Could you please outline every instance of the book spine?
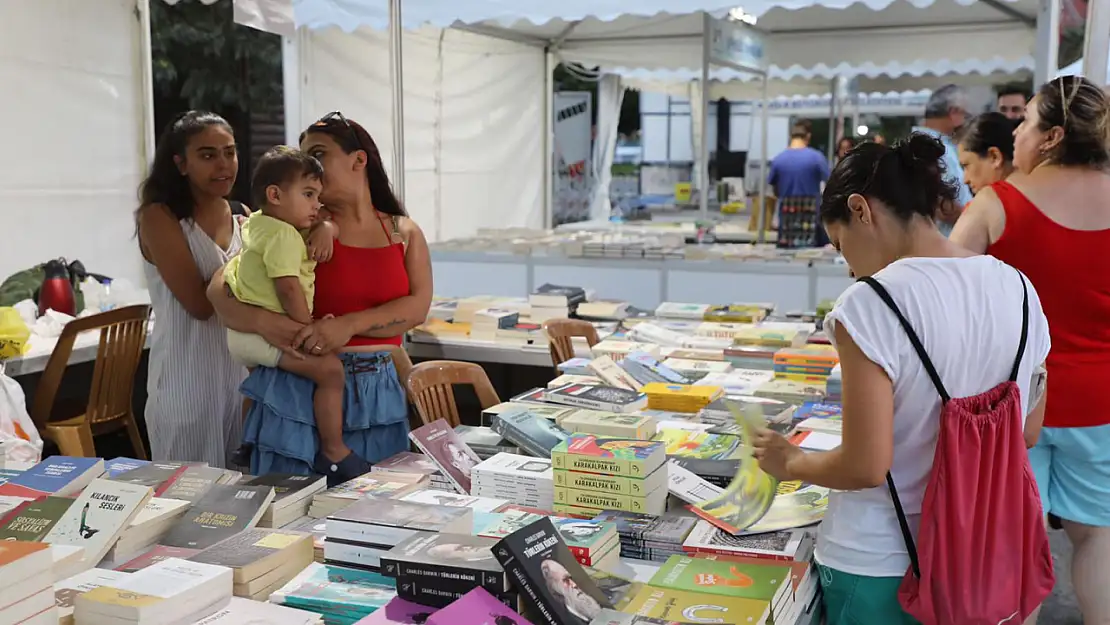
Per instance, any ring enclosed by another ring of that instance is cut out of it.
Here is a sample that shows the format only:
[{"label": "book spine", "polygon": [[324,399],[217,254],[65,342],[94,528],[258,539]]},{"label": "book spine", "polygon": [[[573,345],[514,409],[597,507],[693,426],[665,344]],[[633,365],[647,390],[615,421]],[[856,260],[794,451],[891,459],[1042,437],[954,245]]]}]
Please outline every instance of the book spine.
[{"label": "book spine", "polygon": [[[467,593],[470,589],[460,591],[447,588],[428,586],[417,580],[402,578],[397,580],[397,593],[402,599],[423,605],[439,609],[443,608],[457,600]],[[518,610],[518,600],[516,595],[511,593],[500,594],[491,593],[506,606],[514,610]]]},{"label": "book spine", "polygon": [[484,571],[410,562],[398,560],[388,554],[382,554],[381,559],[382,574],[388,577],[413,579],[434,586],[454,587],[464,592],[479,586],[492,593],[505,593],[508,587],[504,572]]},{"label": "book spine", "polygon": [[621,476],[596,474],[562,470],[555,470],[553,474],[554,486],[632,496],[646,496],[649,490],[645,485],[643,480]]},{"label": "book spine", "polygon": [[493,549],[495,555],[514,585],[520,592],[525,605],[531,614],[539,615],[547,625],[564,625],[558,620],[556,612],[550,609],[545,600],[529,578],[518,560],[514,556],[501,554],[502,549]]},{"label": "book spine", "polygon": [[[560,452],[556,454],[552,454],[553,468],[563,470],[622,477],[634,477],[642,475],[642,465],[637,468],[632,467],[638,461],[612,458],[599,458],[595,456],[582,455],[571,453]],[[559,459],[557,464],[555,459],[557,455]]]}]

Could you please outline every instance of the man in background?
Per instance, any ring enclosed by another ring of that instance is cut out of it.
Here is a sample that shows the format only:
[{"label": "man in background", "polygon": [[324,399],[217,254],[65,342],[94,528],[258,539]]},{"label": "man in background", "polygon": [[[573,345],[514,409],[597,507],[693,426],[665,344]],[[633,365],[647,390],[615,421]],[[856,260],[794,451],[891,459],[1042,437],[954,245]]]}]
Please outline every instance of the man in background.
[{"label": "man in background", "polygon": [[1008,118],[1014,120],[1023,119],[1025,106],[1030,97],[1029,93],[1021,85],[1008,85],[1003,87],[998,91],[996,107],[997,112],[1001,113]]},{"label": "man in background", "polygon": [[[822,190],[822,185],[828,178],[830,173],[828,160],[824,154],[809,146],[811,138],[811,128],[809,120],[801,120],[792,126],[789,147],[772,160],[768,177],[768,184],[772,186],[776,197],[780,200],[789,197],[799,197],[814,198],[819,201]],[[817,245],[822,246],[826,244],[824,229],[819,227],[817,231]]]},{"label": "man in background", "polygon": [[924,133],[939,139],[946,149],[941,161],[945,169],[944,179],[957,187],[958,193],[956,202],[947,202],[938,209],[937,224],[942,233],[948,236],[965,205],[971,201],[972,195],[964,180],[964,173],[958,159],[958,148],[954,137],[966,122],[968,102],[967,94],[960,86],[950,84],[933,91],[926,104],[923,125],[913,127],[912,132]]}]

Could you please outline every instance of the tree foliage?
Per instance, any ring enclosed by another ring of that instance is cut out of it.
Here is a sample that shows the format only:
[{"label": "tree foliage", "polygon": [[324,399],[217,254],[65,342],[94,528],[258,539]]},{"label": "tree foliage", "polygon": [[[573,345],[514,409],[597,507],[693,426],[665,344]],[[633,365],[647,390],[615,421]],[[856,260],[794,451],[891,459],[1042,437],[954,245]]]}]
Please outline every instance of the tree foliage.
[{"label": "tree foliage", "polygon": [[[152,65],[155,93],[171,99],[178,99],[193,109],[218,110],[234,109],[251,110],[251,103],[280,102],[282,97],[281,72],[281,37],[234,24],[232,0],[221,0],[208,6],[197,0],[183,0],[172,6],[160,0],[150,2],[151,22]],[[278,76],[277,80],[258,78]]]}]

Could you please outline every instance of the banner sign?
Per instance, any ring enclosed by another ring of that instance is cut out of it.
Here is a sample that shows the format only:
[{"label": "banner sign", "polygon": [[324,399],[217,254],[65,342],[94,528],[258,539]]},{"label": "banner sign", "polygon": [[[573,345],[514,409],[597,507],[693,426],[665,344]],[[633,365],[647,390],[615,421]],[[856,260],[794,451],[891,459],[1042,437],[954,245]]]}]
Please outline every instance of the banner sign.
[{"label": "banner sign", "polygon": [[761,34],[752,29],[742,22],[728,19],[708,18],[710,42],[709,46],[710,62],[717,64],[733,64],[761,70],[766,69],[765,48]]},{"label": "banner sign", "polygon": [[555,225],[587,219],[589,213],[592,146],[592,101],[590,92],[555,92],[554,97],[554,157],[555,175],[553,213]]}]

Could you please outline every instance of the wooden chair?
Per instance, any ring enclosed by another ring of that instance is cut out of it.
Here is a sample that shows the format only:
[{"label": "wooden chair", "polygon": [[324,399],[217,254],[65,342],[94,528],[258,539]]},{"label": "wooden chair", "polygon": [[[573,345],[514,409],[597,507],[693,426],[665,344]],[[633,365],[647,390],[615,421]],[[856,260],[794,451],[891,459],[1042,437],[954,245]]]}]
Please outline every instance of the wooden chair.
[{"label": "wooden chair", "polygon": [[424,362],[414,366],[408,376],[407,385],[410,400],[415,406],[422,422],[427,424],[444,418],[452,428],[461,423],[453,391],[453,384],[467,384],[473,387],[483,410],[501,402],[491,383],[482,367],[476,364],[456,361],[438,360]]},{"label": "wooden chair", "polygon": [[[38,383],[30,414],[41,435],[57,444],[62,455],[78,457],[96,457],[93,437],[126,428],[137,459],[147,459],[147,454],[132,409],[133,388],[137,369],[145,346],[150,305],[135,305],[73,320],[65,326]],[[100,339],[87,404],[78,416],[67,415],[61,420],[51,420],[57,394],[69,362],[75,341],[79,333],[100,329]]]},{"label": "wooden chair", "polygon": [[558,365],[575,357],[575,353],[573,345],[572,338],[577,337],[585,338],[591,348],[600,341],[596,328],[589,321],[566,319],[551,319],[543,323],[543,328],[549,339],[549,348],[554,367],[558,376]]}]

